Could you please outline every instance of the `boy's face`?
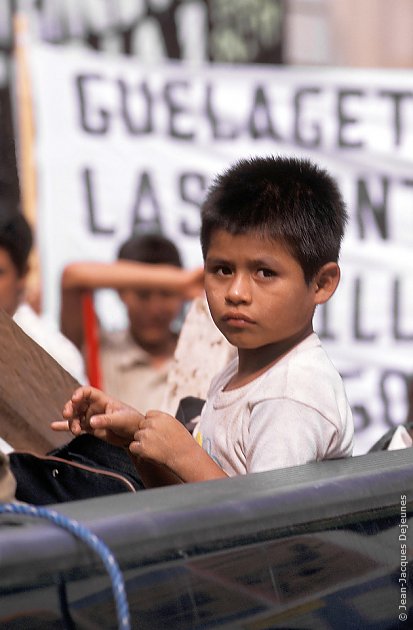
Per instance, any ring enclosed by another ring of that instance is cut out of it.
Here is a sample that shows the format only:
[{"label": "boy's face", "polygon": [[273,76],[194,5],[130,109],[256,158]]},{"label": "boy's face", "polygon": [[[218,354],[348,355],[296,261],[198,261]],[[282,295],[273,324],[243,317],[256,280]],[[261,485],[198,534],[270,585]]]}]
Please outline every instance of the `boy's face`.
[{"label": "boy's face", "polygon": [[230,343],[241,349],[253,349],[309,334],[312,330],[312,318],[317,299],[316,281],[306,284],[301,266],[281,242],[267,239],[255,233],[232,235],[224,230],[216,230],[212,235],[205,262],[205,288],[208,302],[214,322]]},{"label": "boy's face", "polygon": [[7,250],[1,247],[0,248],[0,308],[4,309],[10,316],[13,316],[19,304],[22,292],[23,292],[25,284],[25,276],[19,276],[17,269],[12,260]]}]

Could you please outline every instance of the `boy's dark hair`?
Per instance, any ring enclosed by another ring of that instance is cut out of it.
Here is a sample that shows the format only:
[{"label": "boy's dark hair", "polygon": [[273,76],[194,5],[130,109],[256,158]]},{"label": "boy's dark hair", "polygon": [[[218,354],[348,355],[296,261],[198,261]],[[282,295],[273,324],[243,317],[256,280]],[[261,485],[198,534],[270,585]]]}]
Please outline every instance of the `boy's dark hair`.
[{"label": "boy's dark hair", "polygon": [[336,182],[327,172],[306,159],[269,156],[241,160],[215,179],[209,190],[202,208],[201,242],[204,259],[207,255],[212,233],[219,228],[235,235],[253,231],[266,237],[284,242],[303,269],[306,282],[311,280],[324,263],[338,260],[342,238],[348,217],[344,202]]},{"label": "boy's dark hair", "polygon": [[29,224],[22,213],[16,210],[12,210],[0,206],[0,247],[7,251],[20,277],[24,275],[28,269],[28,259],[33,243],[33,235]]},{"label": "boy's dark hair", "polygon": [[182,267],[182,261],[178,250],[172,241],[162,235],[156,234],[146,234],[131,237],[125,242],[121,246],[118,253],[118,259],[129,260],[145,263],[156,264],[163,264],[172,265],[178,267]]}]

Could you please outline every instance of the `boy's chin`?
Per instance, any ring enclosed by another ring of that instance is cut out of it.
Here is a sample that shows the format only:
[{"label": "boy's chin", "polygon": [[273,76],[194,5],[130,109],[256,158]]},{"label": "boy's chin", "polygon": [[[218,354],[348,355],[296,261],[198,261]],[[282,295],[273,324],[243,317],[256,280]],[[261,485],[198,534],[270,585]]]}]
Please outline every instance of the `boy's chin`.
[{"label": "boy's chin", "polygon": [[249,339],[251,340],[241,338],[241,335],[229,334],[224,334],[224,336],[228,342],[230,344],[234,346],[240,350],[252,350],[257,349],[263,345],[267,344],[260,344],[259,342]]}]

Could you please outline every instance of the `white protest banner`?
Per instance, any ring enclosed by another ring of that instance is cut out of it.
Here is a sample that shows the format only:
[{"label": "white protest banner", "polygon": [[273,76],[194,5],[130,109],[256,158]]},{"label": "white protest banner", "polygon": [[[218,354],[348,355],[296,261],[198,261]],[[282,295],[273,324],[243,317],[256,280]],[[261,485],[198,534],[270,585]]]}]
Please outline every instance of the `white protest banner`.
[{"label": "white protest banner", "polygon": [[[386,429],[406,419],[408,381],[413,371],[413,169],[413,71],[310,69],[262,66],[196,66],[168,62],[158,66],[140,65],[135,59],[79,50],[39,46],[30,50],[36,131],[39,241],[48,312],[57,317],[60,272],[66,263],[79,259],[109,261],[115,258],[118,245],[133,232],[157,227],[179,244],[187,267],[201,264],[199,207],[212,176],[241,157],[271,154],[307,156],[330,171],[341,186],[351,217],[343,247],[341,286],[331,302],[316,314],[316,329],[335,364],[344,376],[357,427],[356,453],[365,451]],[[106,310],[103,306],[100,315],[104,323],[114,325]]]}]

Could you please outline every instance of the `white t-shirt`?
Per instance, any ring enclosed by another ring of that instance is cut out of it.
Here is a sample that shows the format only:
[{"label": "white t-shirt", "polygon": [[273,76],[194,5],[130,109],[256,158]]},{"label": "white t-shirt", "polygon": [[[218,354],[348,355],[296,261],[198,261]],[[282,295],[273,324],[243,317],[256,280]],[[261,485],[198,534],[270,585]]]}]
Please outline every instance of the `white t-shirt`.
[{"label": "white t-shirt", "polygon": [[352,415],[341,378],[325,352],[317,335],[312,333],[263,374],[247,385],[230,391],[222,390],[237,370],[237,359],[233,360],[212,382],[199,422],[194,431],[194,437],[229,476],[293,466],[321,460],[347,457],[352,455],[354,429]]}]

